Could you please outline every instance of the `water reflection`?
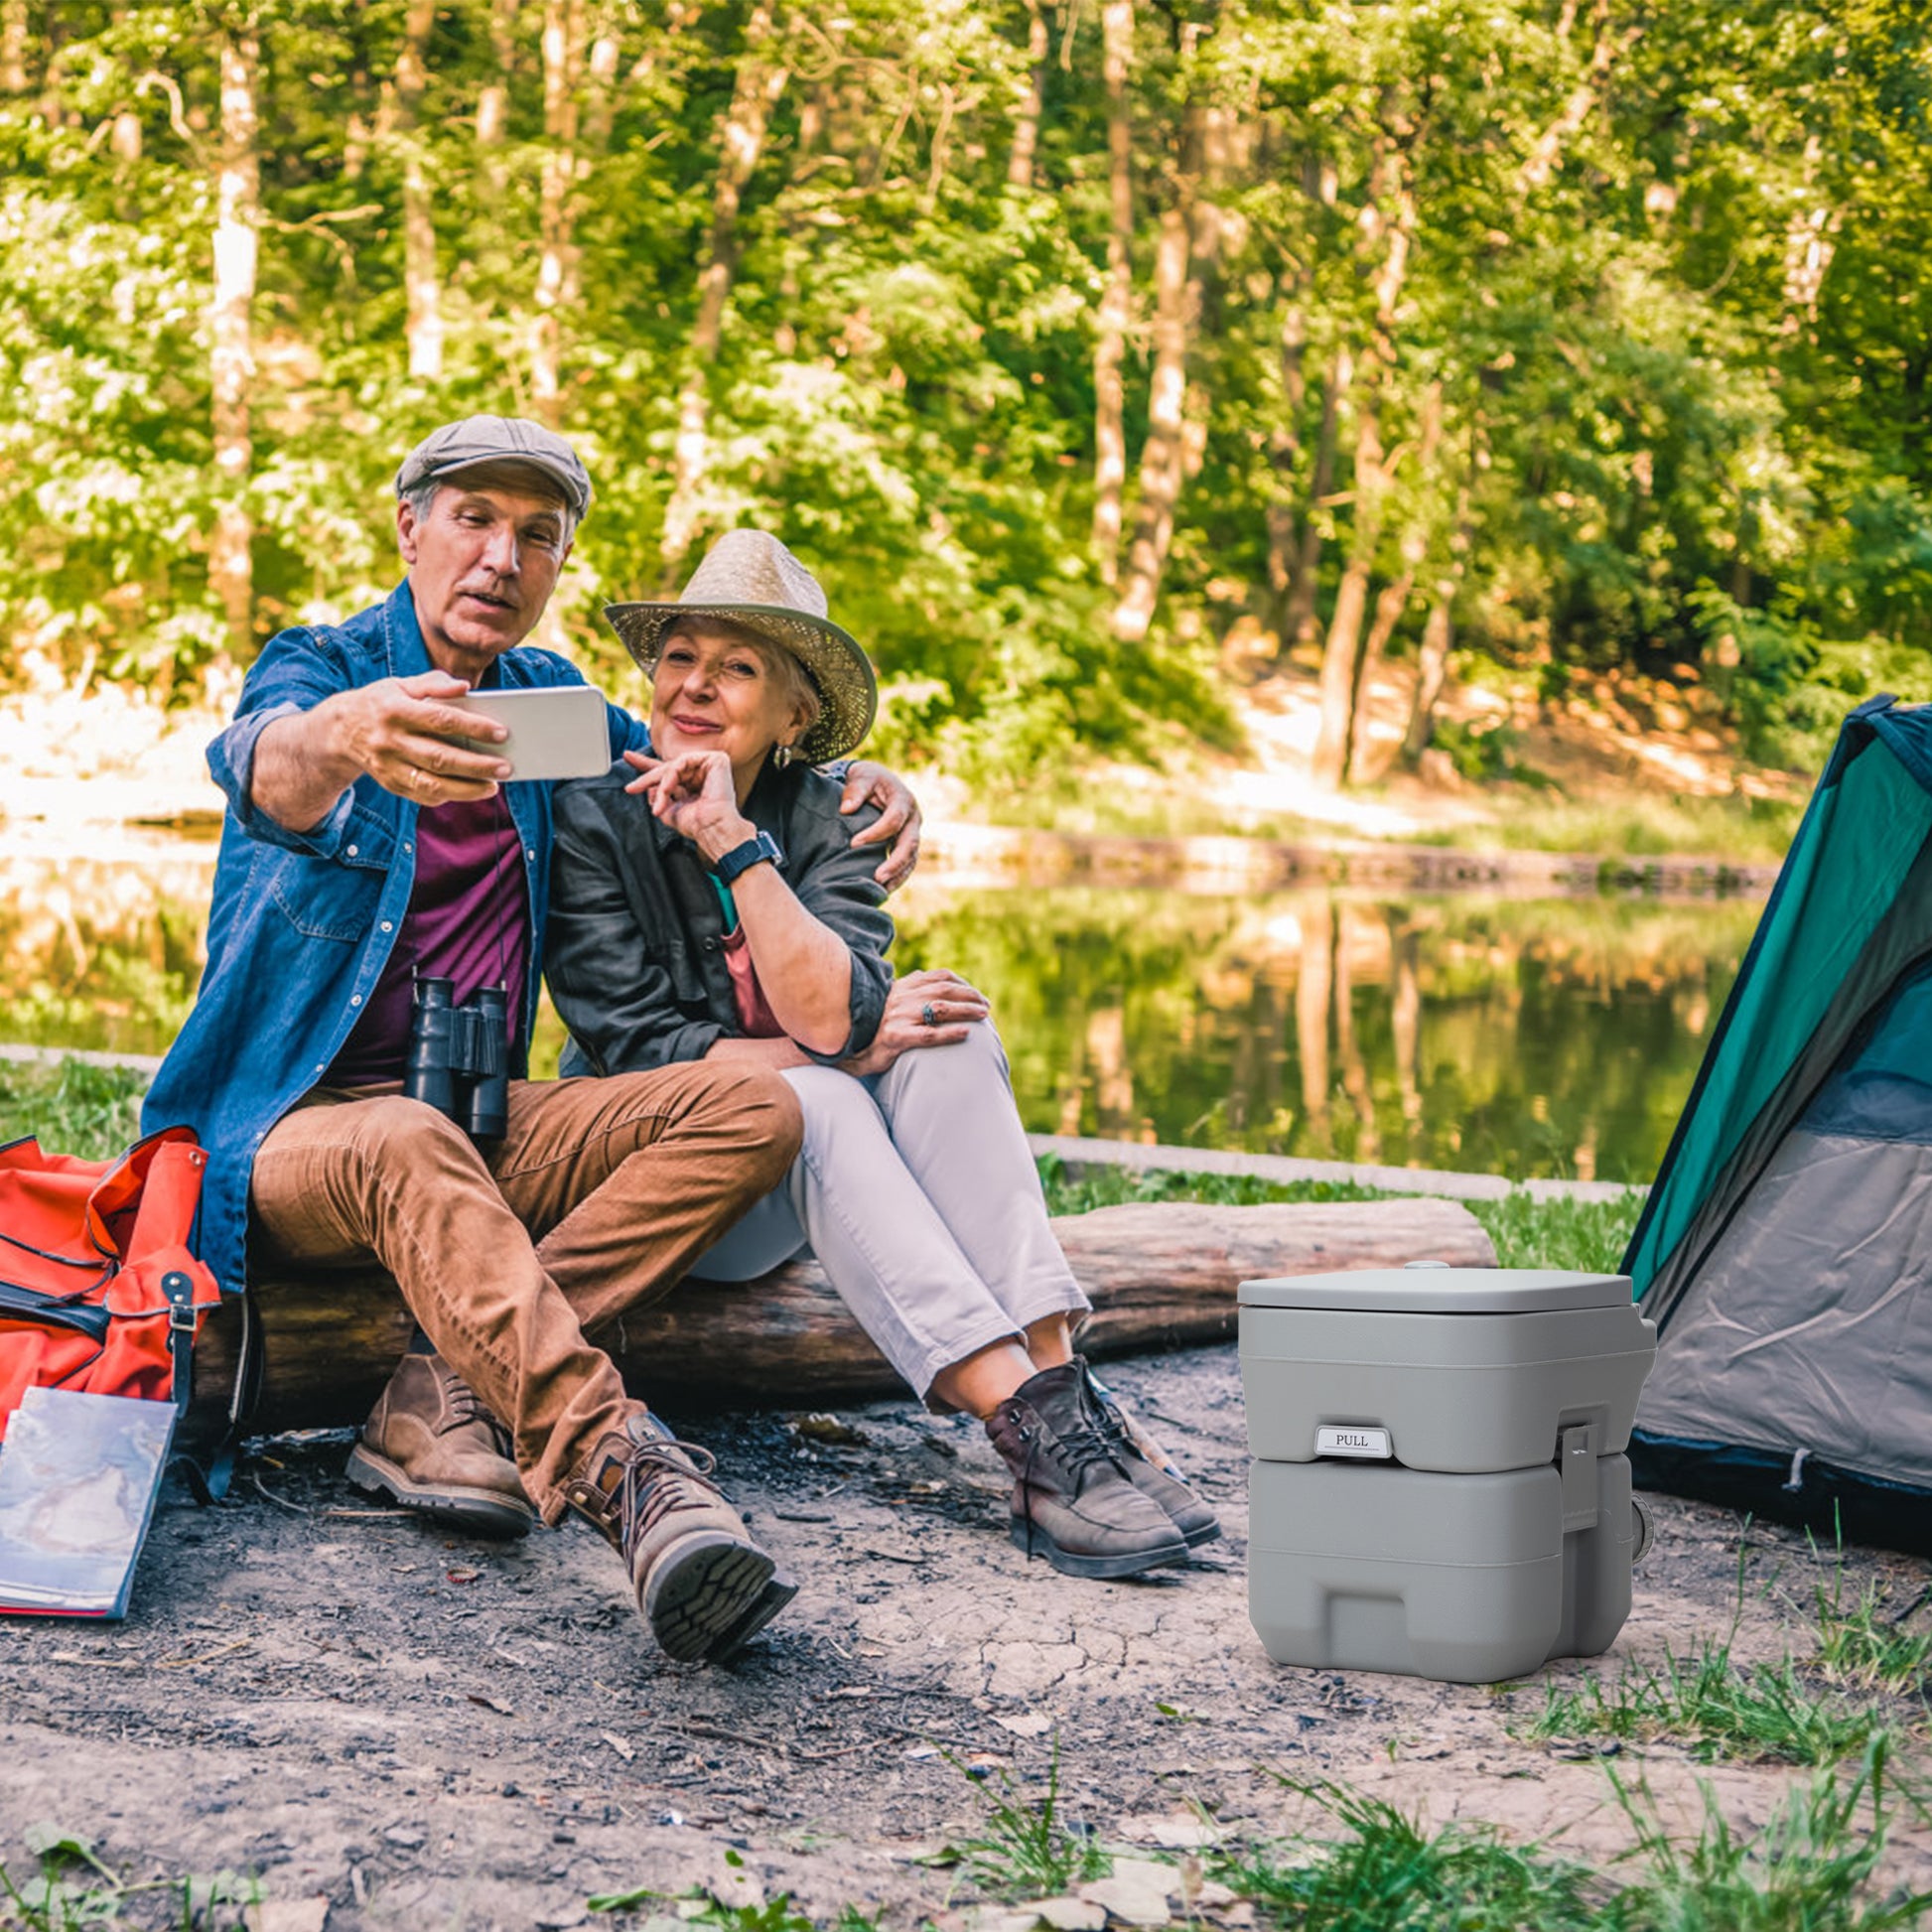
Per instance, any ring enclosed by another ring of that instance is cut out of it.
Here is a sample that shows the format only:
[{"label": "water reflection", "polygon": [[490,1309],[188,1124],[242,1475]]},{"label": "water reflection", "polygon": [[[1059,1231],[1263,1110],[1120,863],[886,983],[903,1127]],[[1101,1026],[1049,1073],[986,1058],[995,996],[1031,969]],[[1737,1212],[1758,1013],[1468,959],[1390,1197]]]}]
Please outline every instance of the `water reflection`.
[{"label": "water reflection", "polygon": [[[1410,897],[1319,889],[1244,897],[1106,888],[956,892],[920,879],[900,901],[899,966],[952,965],[990,993],[1013,1058],[1016,1089],[1028,1127],[1041,1131],[1536,1175],[1647,1180],[1657,1164],[1758,914],[1755,905],[1596,898],[1525,901],[1467,896]],[[181,1023],[199,976],[212,850],[183,847],[102,858],[0,857],[0,1039],[159,1052]],[[554,1071],[560,1031],[547,1013],[537,1039],[537,1070]]]}]

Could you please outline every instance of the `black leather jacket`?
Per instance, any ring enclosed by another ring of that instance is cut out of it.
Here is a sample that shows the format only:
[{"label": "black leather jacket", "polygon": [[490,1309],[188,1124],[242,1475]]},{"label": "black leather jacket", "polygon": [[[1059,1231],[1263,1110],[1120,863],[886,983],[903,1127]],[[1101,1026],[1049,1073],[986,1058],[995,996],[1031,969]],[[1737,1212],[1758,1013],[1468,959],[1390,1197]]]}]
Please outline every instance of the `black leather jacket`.
[{"label": "black leather jacket", "polygon": [[[621,762],[604,776],[560,785],[554,795],[555,825],[545,965],[552,998],[575,1043],[564,1055],[563,1072],[629,1072],[702,1057],[717,1038],[743,1034],[723,949],[725,917],[715,886],[692,844],[653,817],[645,800],[622,789],[634,772]],[[869,1046],[880,1025],[894,971],[885,957],[895,933],[876,878],[880,847],[852,848],[851,836],[878,814],[872,807],[841,817],[841,784],[816,769],[795,765],[780,772],[767,763],[746,801],[745,814],[779,845],[785,881],[804,906],[845,941],[851,956],[850,1035],[835,1052],[811,1055],[828,1064]]]}]

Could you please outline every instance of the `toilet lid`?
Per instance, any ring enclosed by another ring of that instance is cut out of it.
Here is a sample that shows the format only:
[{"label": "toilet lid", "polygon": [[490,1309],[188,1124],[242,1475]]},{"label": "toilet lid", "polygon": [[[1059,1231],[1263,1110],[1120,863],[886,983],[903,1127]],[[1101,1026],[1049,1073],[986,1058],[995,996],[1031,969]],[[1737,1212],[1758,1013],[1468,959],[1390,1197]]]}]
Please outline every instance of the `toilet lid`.
[{"label": "toilet lid", "polygon": [[1239,1286],[1241,1307],[1426,1313],[1510,1313],[1632,1306],[1632,1283],[1625,1276],[1539,1270],[1412,1267],[1376,1269],[1246,1281]]}]

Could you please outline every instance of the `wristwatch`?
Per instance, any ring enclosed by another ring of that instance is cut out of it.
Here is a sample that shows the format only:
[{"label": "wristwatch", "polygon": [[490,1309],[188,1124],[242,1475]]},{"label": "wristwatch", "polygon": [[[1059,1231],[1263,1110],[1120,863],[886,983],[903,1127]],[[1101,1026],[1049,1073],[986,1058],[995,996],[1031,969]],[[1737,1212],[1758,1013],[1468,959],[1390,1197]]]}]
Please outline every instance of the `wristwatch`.
[{"label": "wristwatch", "polygon": [[748,870],[759,864],[768,862],[776,866],[782,865],[782,855],[776,842],[768,832],[759,830],[754,838],[749,839],[722,855],[710,865],[709,870],[721,884],[729,886]]}]

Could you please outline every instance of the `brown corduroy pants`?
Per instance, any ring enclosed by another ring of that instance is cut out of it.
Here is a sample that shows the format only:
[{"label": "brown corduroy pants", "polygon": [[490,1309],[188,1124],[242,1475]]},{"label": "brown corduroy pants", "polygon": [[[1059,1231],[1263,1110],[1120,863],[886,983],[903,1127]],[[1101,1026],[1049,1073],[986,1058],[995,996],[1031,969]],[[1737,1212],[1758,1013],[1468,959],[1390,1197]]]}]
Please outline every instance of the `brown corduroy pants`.
[{"label": "brown corduroy pants", "polygon": [[699,1062],[616,1077],[509,1083],[508,1130],[499,1142],[481,1147],[428,1106],[393,1088],[316,1090],[274,1126],[257,1153],[251,1175],[252,1266],[342,1266],[372,1258],[394,1276],[411,1312],[440,1353],[510,1430],[525,1486],[547,1523],[563,1516],[566,1486],[600,1441],[642,1405],[626,1395],[615,1364],[585,1333],[662,1296],[748,1205],[779,1182],[800,1146],[800,1110],[783,1078],[763,1068],[715,1068]]}]

